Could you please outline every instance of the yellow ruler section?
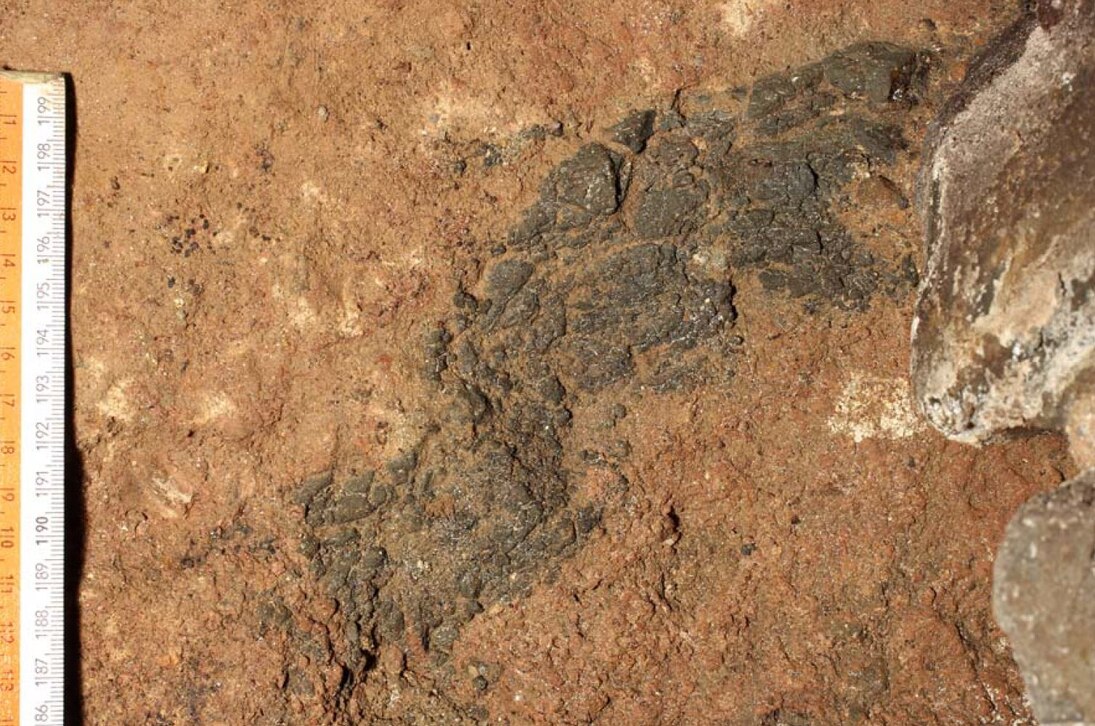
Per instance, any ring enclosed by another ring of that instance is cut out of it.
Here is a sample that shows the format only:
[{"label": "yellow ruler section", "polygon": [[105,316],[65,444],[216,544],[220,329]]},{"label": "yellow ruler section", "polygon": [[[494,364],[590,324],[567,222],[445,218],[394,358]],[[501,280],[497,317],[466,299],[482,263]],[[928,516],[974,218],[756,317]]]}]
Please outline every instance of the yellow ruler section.
[{"label": "yellow ruler section", "polygon": [[13,726],[19,722],[19,579],[20,553],[19,542],[20,500],[20,317],[21,281],[23,150],[23,84],[0,76],[0,726]]}]

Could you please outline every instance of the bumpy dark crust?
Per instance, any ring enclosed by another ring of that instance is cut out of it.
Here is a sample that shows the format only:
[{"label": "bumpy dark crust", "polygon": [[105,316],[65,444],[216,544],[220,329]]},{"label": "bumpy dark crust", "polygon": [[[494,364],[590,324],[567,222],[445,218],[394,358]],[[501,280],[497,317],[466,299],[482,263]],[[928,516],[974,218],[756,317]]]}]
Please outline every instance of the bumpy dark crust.
[{"label": "bumpy dark crust", "polygon": [[[859,243],[837,217],[849,207],[848,184],[892,163],[907,146],[900,126],[925,86],[928,61],[926,55],[883,42],[852,46],[816,64],[759,81],[745,105],[743,93],[696,100],[687,115],[677,110],[633,112],[609,131],[611,141],[583,145],[544,180],[540,197],[505,236],[475,282],[458,290],[450,317],[427,344],[425,372],[449,405],[425,442],[381,471],[360,471],[346,479],[320,474],[300,486],[296,500],[305,513],[305,549],[346,619],[342,652],[348,690],[368,672],[379,644],[411,639],[443,663],[461,628],[490,604],[521,597],[538,578],[547,577],[597,529],[602,510],[625,503],[630,484],[619,466],[632,452],[612,429],[627,414],[626,396],[652,395],[733,374],[735,351],[746,343],[733,334],[735,306],[731,273],[756,274],[769,295],[790,295],[812,310],[861,310],[878,294],[908,294],[917,279],[909,260],[881,260]],[[569,439],[570,421],[577,410],[603,416],[604,439],[596,449],[576,449]],[[591,502],[576,495],[574,483],[593,469],[611,482],[602,498]]]}]

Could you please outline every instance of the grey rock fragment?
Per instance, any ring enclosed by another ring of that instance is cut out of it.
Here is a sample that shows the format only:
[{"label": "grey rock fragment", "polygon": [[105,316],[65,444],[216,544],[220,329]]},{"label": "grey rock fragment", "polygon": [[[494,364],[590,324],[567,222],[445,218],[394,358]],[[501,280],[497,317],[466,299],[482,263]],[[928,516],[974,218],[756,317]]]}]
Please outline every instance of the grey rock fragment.
[{"label": "grey rock fragment", "polygon": [[525,284],[532,274],[533,266],[528,262],[521,260],[504,260],[493,268],[488,280],[488,290],[492,298],[503,301],[507,300]]},{"label": "grey rock fragment", "polygon": [[557,171],[555,180],[557,197],[560,201],[577,206],[595,215],[607,215],[613,213],[619,204],[620,194],[618,183],[618,159],[614,158],[608,150],[597,144],[590,144],[581,148],[575,156],[563,163]]},{"label": "grey rock fragment", "polygon": [[994,603],[998,621],[1010,639],[1036,716],[1042,724],[1095,724],[1095,468],[1095,370],[1095,130],[1095,2],[1091,0],[1041,0],[1038,9],[1002,35],[972,67],[957,95],[948,103],[929,136],[917,194],[927,236],[927,264],[913,325],[912,380],[916,398],[930,422],[952,439],[980,445],[1010,430],[1063,428],[1069,435],[1074,457],[1088,472],[1054,492],[1036,497],[1024,504],[1009,525],[995,564]]},{"label": "grey rock fragment", "polygon": [[888,43],[875,42],[858,44],[836,54],[824,64],[825,75],[829,82],[848,95],[867,98],[876,103],[909,99],[922,83],[926,63],[923,55]]},{"label": "grey rock fragment", "polygon": [[656,114],[654,110],[633,111],[620,122],[611,128],[614,141],[625,146],[635,153],[642,153],[646,146],[647,141],[653,134]]},{"label": "grey rock fragment", "polygon": [[1084,373],[1095,369],[1095,134],[1095,10],[1090,1],[1057,3],[1065,8],[1058,24],[1047,29],[1029,20],[1014,27],[972,70],[960,93],[952,101],[930,135],[918,192],[927,235],[927,266],[913,327],[912,380],[917,397],[928,419],[945,434],[958,440],[979,444],[1008,429],[1063,427],[1072,401],[1092,393]]},{"label": "grey rock fragment", "polygon": [[688,176],[678,185],[658,185],[651,188],[642,195],[634,219],[635,229],[642,238],[651,239],[682,234],[695,226],[696,222],[697,210],[707,197],[706,187]]},{"label": "grey rock fragment", "polygon": [[995,562],[994,610],[1001,627],[1007,632],[1024,678],[1035,714],[1043,725],[1095,723],[1095,471],[1090,471],[1056,491],[1034,497],[1022,506],[1009,525]]}]

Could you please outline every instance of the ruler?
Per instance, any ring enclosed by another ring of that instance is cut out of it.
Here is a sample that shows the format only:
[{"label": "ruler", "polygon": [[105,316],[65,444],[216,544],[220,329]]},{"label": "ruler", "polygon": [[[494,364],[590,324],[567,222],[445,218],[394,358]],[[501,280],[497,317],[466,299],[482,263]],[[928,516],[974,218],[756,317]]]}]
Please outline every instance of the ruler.
[{"label": "ruler", "polygon": [[30,74],[0,71],[0,726],[64,723],[64,484],[66,376],[66,94],[64,77],[53,74]]}]

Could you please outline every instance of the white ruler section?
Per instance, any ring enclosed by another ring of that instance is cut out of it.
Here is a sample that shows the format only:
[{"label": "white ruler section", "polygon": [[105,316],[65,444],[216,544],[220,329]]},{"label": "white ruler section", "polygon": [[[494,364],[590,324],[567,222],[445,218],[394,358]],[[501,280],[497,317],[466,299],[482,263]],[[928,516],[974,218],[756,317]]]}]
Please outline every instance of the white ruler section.
[{"label": "white ruler section", "polygon": [[21,340],[20,565],[20,637],[19,722],[22,726],[64,723],[64,524],[66,366],[66,90],[62,75],[23,75],[22,260]]}]

